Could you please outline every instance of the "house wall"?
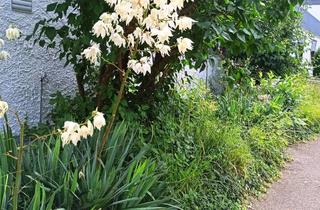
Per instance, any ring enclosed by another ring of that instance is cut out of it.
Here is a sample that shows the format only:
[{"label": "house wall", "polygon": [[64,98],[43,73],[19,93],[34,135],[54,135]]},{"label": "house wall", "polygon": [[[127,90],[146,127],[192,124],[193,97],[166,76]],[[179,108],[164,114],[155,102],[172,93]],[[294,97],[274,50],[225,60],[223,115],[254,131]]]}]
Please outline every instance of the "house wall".
[{"label": "house wall", "polygon": [[[304,62],[308,65],[309,73],[310,76],[313,76],[313,72],[312,59],[311,53],[314,49],[316,53],[320,48],[320,37],[315,35],[312,35],[311,40],[309,40],[309,44],[306,47],[304,51],[303,58]],[[312,41],[315,41],[317,45],[313,46]]]},{"label": "house wall", "polygon": [[[33,45],[32,41],[29,42],[24,40],[23,36],[20,40],[13,42],[6,41],[4,49],[11,54],[11,59],[4,62],[0,61],[0,95],[2,99],[8,102],[12,110],[17,110],[22,117],[27,117],[30,124],[34,125],[43,120],[50,109],[49,100],[51,94],[59,90],[67,94],[73,94],[75,90],[75,79],[72,69],[68,68],[64,68],[64,63],[60,61],[54,50],[49,50]],[[8,28],[9,24],[13,24],[19,28],[26,36],[32,32],[34,24],[41,19],[46,16],[45,9],[50,0],[33,0],[33,12],[30,14],[12,11],[11,6],[11,0],[0,0],[0,37],[4,38],[6,28]],[[10,114],[9,119],[16,133],[18,130],[17,123]],[[43,101],[42,111],[40,114],[41,106],[41,97]],[[43,92],[40,90],[42,85]],[[1,121],[0,126],[1,129]]]},{"label": "house wall", "polygon": [[311,62],[311,56],[312,44],[312,40],[315,40],[316,42],[316,47],[315,45],[316,52],[319,48],[320,50],[320,37],[316,36],[313,35],[310,41],[308,42],[310,42],[306,48],[305,47],[305,51],[303,57],[306,62]]},{"label": "house wall", "polygon": [[[309,68],[309,73],[311,77],[313,74],[313,68],[311,62],[312,58],[311,57],[311,51],[317,51],[320,47],[320,21],[318,15],[317,16],[318,12],[315,10],[315,7],[311,7],[306,10],[304,9],[302,10],[303,16],[302,22],[301,25],[304,29],[307,32],[311,35],[308,46],[305,49],[305,51],[303,55],[304,61],[308,64]],[[312,42],[315,41],[317,45],[313,46]],[[313,4],[317,1],[312,1]],[[308,11],[311,9],[313,11]]]}]

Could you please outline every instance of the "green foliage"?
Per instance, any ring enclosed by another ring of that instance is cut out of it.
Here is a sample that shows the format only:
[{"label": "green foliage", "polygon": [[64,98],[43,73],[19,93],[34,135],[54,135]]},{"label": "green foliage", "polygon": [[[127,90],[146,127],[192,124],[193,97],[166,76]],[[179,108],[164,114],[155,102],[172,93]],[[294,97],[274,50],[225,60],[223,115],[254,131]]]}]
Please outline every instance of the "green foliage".
[{"label": "green foliage", "polygon": [[320,97],[320,86],[319,81],[309,81],[309,83],[306,87],[304,93],[302,102],[299,106],[298,110],[303,117],[305,117],[312,126],[311,128],[315,131],[318,132],[320,131],[320,103],[319,105]]},{"label": "green foliage", "polygon": [[[316,115],[319,104],[317,83],[305,86],[306,81],[303,76],[288,76],[284,78],[277,77],[272,73],[268,73],[265,78],[261,73],[257,79],[243,78],[221,96],[213,97],[203,84],[196,82],[187,86],[180,86],[171,90],[169,95],[160,102],[155,103],[147,113],[148,107],[141,107],[142,116],[131,118],[134,124],[130,124],[140,129],[138,135],[126,137],[124,130],[119,128],[109,142],[107,155],[99,161],[103,167],[94,163],[95,142],[100,140],[97,136],[82,143],[78,147],[68,146],[61,150],[60,142],[53,138],[46,142],[36,141],[29,148],[25,157],[24,169],[27,175],[23,179],[25,195],[36,194],[37,196],[28,198],[24,195],[22,204],[27,209],[35,206],[56,207],[60,204],[66,208],[94,208],[105,205],[115,209],[122,209],[131,206],[165,206],[166,201],[161,199],[164,192],[176,201],[181,209],[241,209],[248,196],[256,194],[264,188],[266,182],[270,182],[277,178],[286,158],[284,151],[289,143],[307,139],[317,131],[315,124],[320,128],[320,119]],[[127,152],[132,142],[136,137],[134,151],[138,151],[138,156]],[[143,158],[145,145],[150,145],[151,149],[147,154],[148,158]],[[158,181],[159,173],[164,174],[160,179],[167,185],[163,186]],[[150,158],[156,158],[156,162],[151,161]],[[150,197],[146,190],[152,192]],[[160,198],[154,202],[153,197]],[[144,123],[142,127],[139,121]]]},{"label": "green foliage", "polygon": [[[243,81],[236,85],[233,85],[233,88],[228,91],[223,95],[217,96],[217,100],[219,107],[217,113],[220,118],[225,118],[227,117],[231,120],[238,122],[242,122],[246,124],[251,123],[251,124],[256,123],[262,120],[264,116],[272,114],[282,113],[294,109],[301,100],[301,94],[305,81],[302,76],[289,76],[283,79],[277,77],[272,73],[268,73],[265,79],[261,73],[257,81],[253,79],[248,79]],[[260,85],[256,85],[259,81]]]},{"label": "green foliage", "polygon": [[[12,202],[12,194],[14,186],[15,178],[14,174],[11,172],[15,171],[16,166],[17,146],[16,139],[12,136],[12,132],[9,126],[8,125],[4,125],[3,130],[5,131],[4,133],[0,133],[0,205],[1,209],[8,209],[10,205]],[[7,120],[7,115],[5,115],[3,119]]]},{"label": "green foliage", "polygon": [[14,171],[16,163],[15,156],[16,153],[17,155],[17,147],[15,139],[10,135],[8,133],[4,134],[0,134],[0,205],[1,209],[8,209],[9,206],[12,201],[11,192],[13,191],[14,183],[15,178],[11,172]]},{"label": "green foliage", "polygon": [[[124,99],[119,109],[118,121],[125,119],[140,131],[135,135],[128,135],[125,126],[117,127],[108,143],[105,155],[100,159],[96,159],[96,147],[101,138],[97,135],[77,147],[67,146],[62,150],[59,139],[52,137],[48,140],[32,142],[28,147],[24,160],[24,170],[22,196],[20,203],[23,209],[49,209],[53,208],[80,209],[152,209],[170,207],[163,194],[168,194],[177,201],[182,209],[241,209],[246,198],[262,189],[265,183],[274,180],[285,160],[284,150],[289,143],[305,139],[320,128],[320,117],[317,117],[319,102],[317,92],[305,92],[304,85],[306,81],[302,76],[293,76],[292,73],[302,73],[306,70],[301,64],[302,41],[305,35],[298,26],[301,17],[294,7],[303,0],[230,0],[226,1],[214,0],[198,0],[189,3],[180,13],[194,18],[198,22],[187,35],[194,41],[194,51],[186,54],[182,60],[173,51],[171,56],[164,58],[155,54],[153,72],[144,77],[132,75],[124,95]],[[120,77],[110,65],[102,62],[100,66],[93,67],[79,55],[89,45],[91,40],[101,43],[102,51],[106,49],[105,42],[92,36],[91,29],[103,11],[110,10],[103,1],[71,0],[64,0],[48,5],[47,10],[53,17],[43,20],[36,25],[33,35],[39,45],[51,48],[58,47],[60,58],[66,60],[66,65],[73,65],[80,93],[75,97],[64,96],[58,93],[53,97],[52,104],[54,108],[51,114],[53,124],[60,128],[65,120],[82,121],[96,106],[108,116],[116,92],[119,88]],[[202,84],[189,82],[189,87],[175,87],[176,75],[187,65],[203,71],[206,61],[214,55],[220,56],[226,72],[225,78],[225,92],[219,96],[212,96]],[[127,52],[112,47],[108,60],[123,63],[127,61]],[[0,198],[7,199],[9,188],[5,187],[0,190]],[[10,182],[14,178],[6,172],[0,183]],[[145,158],[145,145],[150,145],[151,150]],[[157,80],[161,72],[165,76]],[[67,19],[67,24],[58,24]],[[304,98],[300,98],[302,93],[307,93]],[[133,81],[141,85],[135,87]],[[134,141],[134,149],[130,148]]]},{"label": "green foliage", "polygon": [[[108,140],[106,150],[100,158],[97,158],[98,146],[101,139],[100,134],[96,134],[91,138],[84,140],[76,147],[72,145],[68,145],[63,148],[61,146],[61,141],[59,137],[52,137],[35,141],[26,146],[23,161],[22,183],[20,191],[19,204],[19,209],[55,209],[59,208],[70,209],[164,209],[170,209],[169,200],[162,195],[162,185],[159,179],[160,174],[156,173],[156,163],[150,159],[145,158],[146,147],[142,148],[138,153],[133,153],[132,145],[135,134],[128,132],[127,125],[121,124],[115,128],[110,139]],[[11,205],[11,186],[14,175],[15,167],[9,167],[9,156],[10,151],[8,147],[1,147],[2,153],[8,155],[2,157],[2,163],[0,167],[1,178],[0,183],[4,183],[0,187],[1,205],[7,207]],[[0,140],[1,144],[5,144],[9,139],[1,135]],[[11,161],[15,162],[15,158]]]},{"label": "green foliage", "polygon": [[7,207],[9,204],[10,194],[9,196],[10,191],[10,187],[9,176],[11,179],[11,176],[10,175],[5,173],[2,171],[0,171],[0,205],[1,203],[0,208],[3,209],[7,209]]},{"label": "green foliage", "polygon": [[[169,99],[158,104],[154,110],[156,117],[152,122],[153,150],[152,156],[157,156],[159,162],[164,162],[165,180],[168,184],[168,190],[176,200],[180,201],[180,207],[184,209],[241,209],[244,202],[247,197],[258,192],[264,188],[266,182],[270,182],[277,178],[286,158],[284,151],[289,143],[306,139],[313,133],[310,129],[311,125],[308,118],[298,114],[300,105],[305,99],[301,96],[305,91],[304,85],[306,81],[302,76],[293,76],[281,79],[270,73],[266,79],[260,76],[258,85],[254,80],[247,80],[247,84],[243,84],[214,99],[202,84],[194,84],[189,87],[181,87],[171,93]],[[318,101],[313,103],[318,105]]]},{"label": "green foliage", "polygon": [[[146,76],[132,75],[124,95],[131,108],[138,104],[143,105],[145,101],[160,94],[166,94],[175,82],[175,77],[178,72],[182,71],[184,66],[190,66],[201,70],[205,69],[205,63],[214,53],[236,61],[240,58],[249,58],[259,53],[258,58],[267,55],[267,61],[260,65],[264,67],[274,63],[270,56],[279,52],[276,58],[281,66],[277,65],[271,69],[265,69],[265,71],[286,71],[282,67],[288,63],[292,50],[286,52],[283,50],[292,46],[295,40],[288,37],[295,27],[287,28],[288,33],[283,29],[290,21],[294,21],[297,14],[295,6],[302,3],[302,0],[274,0],[270,1],[262,0],[230,0],[226,1],[216,0],[199,0],[186,3],[185,9],[178,11],[181,15],[190,16],[197,21],[193,29],[185,34],[194,41],[194,50],[187,53],[182,60],[178,57],[177,49],[173,49],[170,56],[164,58],[159,54],[155,55],[151,74]],[[107,47],[105,41],[93,36],[92,27],[103,11],[111,11],[105,2],[97,0],[65,0],[53,2],[47,6],[49,17],[40,21],[36,24],[32,35],[28,36],[28,39],[34,38],[35,43],[43,47],[58,48],[59,57],[66,61],[66,65],[71,65],[74,69],[78,86],[78,91],[86,111],[93,105],[107,111],[119,87],[121,77],[114,68],[103,61],[98,67],[93,67],[84,59],[80,56],[81,52],[89,46],[91,40],[101,44],[102,54],[108,60],[116,64],[126,63],[128,59],[126,49],[121,49],[111,46],[111,54],[107,56],[105,52]],[[270,33],[275,35],[281,28],[283,37],[271,37]],[[83,107],[78,107],[77,112],[83,114]],[[130,24],[123,29],[130,32]],[[258,70],[252,68],[253,74]],[[278,52],[275,48],[281,48]],[[136,84],[140,84],[137,88]]]},{"label": "green foliage", "polygon": [[282,20],[275,23],[271,21],[265,20],[263,25],[261,26],[266,33],[265,37],[259,40],[261,46],[265,46],[258,49],[257,52],[252,55],[250,59],[250,63],[252,75],[256,76],[259,71],[263,72],[265,74],[268,72],[272,72],[278,76],[283,76],[301,73],[305,73],[306,69],[303,65],[303,61],[302,56],[304,52],[306,40],[308,35],[301,27],[302,14],[298,10],[288,13],[287,17],[283,18]]},{"label": "green foliage", "polygon": [[[51,96],[50,103],[53,107],[48,117],[49,121],[42,125],[38,125],[37,127],[33,128],[29,128],[27,136],[38,135],[44,135],[50,131],[50,127],[62,128],[65,121],[76,121],[80,122],[87,118],[91,114],[92,110],[96,109],[94,102],[89,100],[89,97],[86,99],[78,95],[74,97],[62,95],[59,91]],[[118,114],[116,120],[120,122],[120,121],[133,122],[141,121],[147,118],[149,106],[145,104],[141,105],[137,105],[133,108],[129,106],[128,102],[126,100],[122,100],[119,107]],[[111,114],[111,106],[105,108],[104,112],[108,119]]]},{"label": "green foliage", "polygon": [[313,60],[312,58],[313,70],[313,75],[319,77],[320,75],[320,48],[314,55]]},{"label": "green foliage", "polygon": [[50,104],[53,105],[53,108],[49,116],[48,116],[55,126],[60,127],[62,127],[64,122],[68,120],[80,121],[84,119],[88,116],[89,116],[91,111],[95,109],[95,106],[93,102],[89,100],[86,100],[79,96],[72,97],[70,96],[66,96],[62,95],[59,91],[51,96]]},{"label": "green foliage", "polygon": [[[203,84],[196,82],[187,86],[180,86],[172,90],[166,99],[151,106],[151,114],[138,118],[132,118],[136,122],[130,126],[138,127],[139,132],[134,134],[128,132],[128,127],[123,124],[117,126],[108,142],[107,148],[100,160],[96,158],[97,146],[101,139],[98,133],[93,137],[81,142],[77,147],[69,145],[62,149],[59,137],[38,139],[26,147],[23,161],[23,177],[19,203],[20,209],[53,209],[57,208],[74,209],[146,209],[179,208],[171,205],[165,194],[177,201],[177,207],[184,209],[242,209],[248,196],[256,194],[264,188],[266,182],[270,182],[277,178],[286,158],[284,151],[289,143],[306,139],[320,130],[319,97],[319,84],[316,82],[305,85],[308,81],[299,75],[280,78],[270,73],[265,77],[261,74],[257,80],[246,78],[220,96],[214,98]],[[14,179],[16,148],[15,141],[8,133],[0,137],[1,155],[0,176],[0,198],[4,201],[0,204],[6,207],[11,205],[11,193]],[[141,113],[146,113],[147,107],[141,107]],[[143,127],[136,119],[143,120]],[[147,147],[152,147],[147,154]]]}]

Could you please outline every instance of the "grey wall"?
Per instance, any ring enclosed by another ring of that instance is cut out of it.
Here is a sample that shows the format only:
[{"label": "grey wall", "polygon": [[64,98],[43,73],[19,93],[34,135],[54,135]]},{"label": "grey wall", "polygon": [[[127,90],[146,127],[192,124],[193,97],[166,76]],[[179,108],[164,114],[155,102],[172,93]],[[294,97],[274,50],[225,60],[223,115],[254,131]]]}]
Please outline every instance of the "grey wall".
[{"label": "grey wall", "polygon": [[312,5],[320,5],[320,0],[305,0],[305,4]]},{"label": "grey wall", "polygon": [[[46,116],[50,108],[48,103],[50,95],[58,90],[62,91],[67,94],[73,94],[75,90],[75,80],[73,72],[70,68],[64,68],[62,63],[55,54],[54,50],[47,50],[34,45],[30,42],[25,41],[24,38],[11,43],[6,40],[5,50],[9,51],[12,57],[8,61],[0,62],[0,95],[2,99],[8,102],[11,110],[19,111],[21,116],[27,116],[31,125],[36,125],[40,120],[41,78],[45,75],[43,89],[43,111],[42,115]],[[46,5],[51,1],[47,0],[33,0],[33,12],[29,14],[12,11],[11,6],[11,0],[0,0],[0,37],[4,38],[6,28],[11,24],[13,24],[23,31],[24,34],[30,34],[33,29],[34,24],[45,16],[48,16],[45,12]],[[18,131],[17,124],[10,115],[10,121],[16,133]],[[0,128],[2,127],[0,121]]]},{"label": "grey wall", "polygon": [[317,36],[320,36],[320,21],[315,17],[307,11],[303,11],[303,15],[302,26],[303,28]]}]

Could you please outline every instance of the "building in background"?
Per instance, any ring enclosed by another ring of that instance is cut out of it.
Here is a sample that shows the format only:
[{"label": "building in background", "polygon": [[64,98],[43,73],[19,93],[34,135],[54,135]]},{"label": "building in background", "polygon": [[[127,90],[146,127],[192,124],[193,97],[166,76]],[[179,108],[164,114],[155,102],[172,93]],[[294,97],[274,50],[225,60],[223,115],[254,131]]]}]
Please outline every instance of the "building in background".
[{"label": "building in background", "polygon": [[[2,99],[8,102],[12,110],[17,110],[24,117],[28,117],[28,121],[32,126],[44,120],[46,115],[50,109],[48,102],[51,94],[57,91],[61,91],[68,94],[73,94],[75,89],[75,79],[72,69],[68,68],[64,68],[64,63],[59,60],[54,50],[49,50],[33,45],[32,41],[25,41],[25,36],[19,40],[12,42],[6,41],[4,49],[11,54],[11,59],[0,63],[0,95]],[[47,5],[52,0],[0,0],[0,37],[4,39],[5,31],[11,23],[16,26],[26,35],[31,34],[35,23],[47,16],[45,10]],[[11,117],[10,123],[17,122]],[[16,124],[11,127],[17,128]]]},{"label": "building in background", "polygon": [[[309,44],[307,47],[303,57],[309,63],[311,63],[312,58],[315,52],[320,49],[320,0],[309,0],[305,1],[305,3],[308,7],[302,11],[303,13],[302,27],[311,34],[311,39]],[[310,69],[310,73],[312,76],[312,66]]]},{"label": "building in background", "polygon": [[[310,33],[311,39],[307,46],[303,55],[303,58],[309,67],[309,73],[311,77],[313,73],[312,63],[311,65],[312,57],[316,51],[320,49],[320,0],[306,0],[303,6],[300,11],[301,11],[303,16],[301,24],[302,28],[306,31]],[[220,82],[223,75],[223,70],[220,64],[220,60],[219,56],[214,58],[214,62],[207,62],[209,63],[205,71],[199,73],[196,71],[191,71],[198,75],[197,76],[206,81],[206,84],[212,88],[214,92],[220,94],[223,90],[223,86]]]}]

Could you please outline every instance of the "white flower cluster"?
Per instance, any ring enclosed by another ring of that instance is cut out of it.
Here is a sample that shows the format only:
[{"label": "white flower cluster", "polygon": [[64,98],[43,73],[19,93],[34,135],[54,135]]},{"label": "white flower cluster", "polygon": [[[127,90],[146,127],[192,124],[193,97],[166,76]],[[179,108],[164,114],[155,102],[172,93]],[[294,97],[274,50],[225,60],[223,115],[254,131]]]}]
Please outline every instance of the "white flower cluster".
[{"label": "white flower cluster", "polygon": [[266,94],[264,95],[258,95],[258,99],[262,102],[267,103],[271,100],[271,95]]},{"label": "white flower cluster", "polygon": [[8,106],[7,102],[3,101],[0,101],[0,118],[3,118],[5,114],[8,110],[9,107]]},{"label": "white flower cluster", "polygon": [[81,125],[75,122],[69,121],[65,121],[63,129],[64,130],[60,131],[62,143],[63,148],[66,144],[67,144],[71,143],[75,145],[81,140],[81,138],[85,139],[89,136],[93,136],[94,130],[94,128],[101,130],[102,127],[106,125],[106,122],[103,113],[97,111],[93,111],[92,116],[93,114],[93,124],[89,119],[86,124]]},{"label": "white flower cluster", "polygon": [[[125,46],[131,51],[130,60],[127,67],[139,74],[151,73],[152,59],[155,52],[160,52],[163,57],[169,54],[173,47],[177,47],[180,53],[184,54],[189,50],[193,50],[193,43],[190,39],[181,37],[174,41],[170,40],[173,36],[174,31],[184,31],[192,28],[193,23],[196,21],[188,17],[178,16],[178,11],[184,8],[185,3],[192,0],[105,0],[108,5],[115,11],[111,13],[104,12],[100,17],[100,19],[93,27],[93,32],[96,37],[107,38],[107,45],[114,45],[120,48]],[[86,59],[95,65],[99,60],[101,53],[98,44],[93,43],[92,46],[84,50],[82,54]],[[122,27],[130,25],[129,29]]]},{"label": "white flower cluster", "polygon": [[[12,26],[10,26],[6,31],[6,36],[8,40],[14,40],[19,38],[20,36],[20,30]],[[10,56],[10,55],[7,51],[1,50],[0,53],[0,60],[7,60]],[[0,49],[3,48],[5,43],[3,39],[0,39]]]},{"label": "white flower cluster", "polygon": [[19,38],[20,36],[20,30],[18,28],[11,26],[6,30],[6,36],[8,40],[14,40]]},{"label": "white flower cluster", "polygon": [[141,74],[146,75],[147,72],[151,72],[151,64],[152,64],[149,58],[147,57],[143,57],[138,61],[133,59],[128,62],[128,67],[130,68],[137,73],[143,73]]}]

